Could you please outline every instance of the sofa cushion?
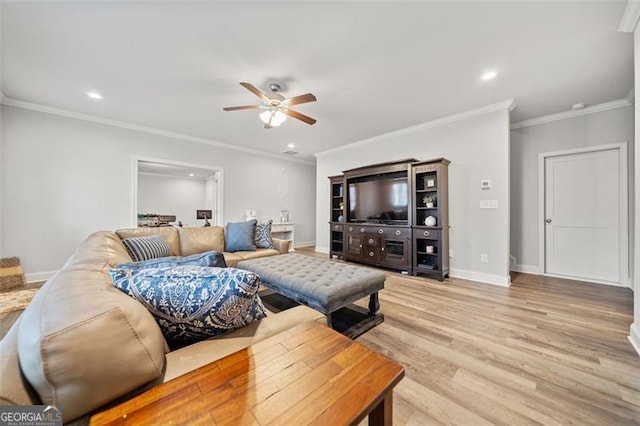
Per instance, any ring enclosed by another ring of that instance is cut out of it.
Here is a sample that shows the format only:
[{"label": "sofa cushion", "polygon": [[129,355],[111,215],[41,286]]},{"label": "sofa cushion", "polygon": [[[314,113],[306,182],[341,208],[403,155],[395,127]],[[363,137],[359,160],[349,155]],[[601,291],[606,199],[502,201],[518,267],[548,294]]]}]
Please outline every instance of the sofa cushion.
[{"label": "sofa cushion", "polygon": [[142,261],[150,259],[166,257],[171,256],[171,249],[161,235],[150,235],[152,236],[125,238],[122,241],[131,257],[135,261]]},{"label": "sofa cushion", "polygon": [[240,261],[244,259],[236,253],[225,252],[223,253],[225,260],[225,261],[228,267],[235,267],[239,261]]},{"label": "sofa cushion", "polygon": [[181,252],[184,257],[192,254],[208,251],[219,251],[221,252],[225,250],[225,242],[224,227],[218,226],[212,226],[210,227],[192,227],[178,228],[180,247]]},{"label": "sofa cushion", "polygon": [[180,248],[179,237],[177,229],[171,226],[166,227],[148,227],[134,228],[120,229],[115,232],[118,236],[121,239],[144,236],[155,235],[162,235],[162,236],[170,247],[171,251],[170,255],[174,256],[178,256],[182,255]]},{"label": "sofa cushion", "polygon": [[242,259],[242,260],[258,258],[272,256],[280,254],[277,250],[273,249],[258,249],[255,251],[240,251],[233,253]]},{"label": "sofa cushion", "polygon": [[255,235],[255,231],[257,220],[253,219],[249,221],[232,223],[232,222],[227,223],[226,234],[225,251],[231,252],[242,251],[252,251],[257,250],[254,241]]},{"label": "sofa cushion", "polygon": [[130,276],[123,276],[113,269],[112,274],[117,288],[139,301],[152,313],[167,339],[174,343],[187,343],[200,340],[244,326],[265,316],[265,310],[258,295],[260,280],[256,274],[233,268],[215,268],[186,265],[171,267],[144,269]]},{"label": "sofa cushion", "polygon": [[117,290],[113,285],[105,263],[73,265],[59,272],[40,289],[21,317],[18,332],[18,355],[22,371],[39,396],[43,404],[62,407],[64,423],[83,415],[159,377],[163,369],[166,343],[158,326],[144,306]]},{"label": "sofa cushion", "polygon": [[20,317],[17,322],[12,326],[4,337],[0,340],[0,373],[0,405],[32,405],[38,403],[37,395],[23,376],[20,368],[18,355],[17,340]]},{"label": "sofa cushion", "polygon": [[256,224],[255,238],[255,244],[257,248],[265,248],[269,249],[273,248],[273,242],[271,234],[271,229],[273,221],[271,219],[265,222],[261,222]]}]

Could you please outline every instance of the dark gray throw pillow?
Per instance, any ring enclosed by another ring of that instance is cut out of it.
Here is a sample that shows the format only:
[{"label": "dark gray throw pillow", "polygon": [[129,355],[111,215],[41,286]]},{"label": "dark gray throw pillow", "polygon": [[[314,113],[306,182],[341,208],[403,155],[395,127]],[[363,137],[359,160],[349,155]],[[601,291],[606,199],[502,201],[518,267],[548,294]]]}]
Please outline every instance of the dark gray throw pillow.
[{"label": "dark gray throw pillow", "polygon": [[229,252],[242,251],[255,251],[256,247],[254,242],[257,220],[253,219],[245,222],[230,223],[232,222],[227,223],[225,234],[225,251]]},{"label": "dark gray throw pillow", "polygon": [[273,241],[271,231],[273,220],[269,219],[267,222],[257,223],[256,227],[255,236],[255,244],[257,248],[264,248],[273,249]]}]

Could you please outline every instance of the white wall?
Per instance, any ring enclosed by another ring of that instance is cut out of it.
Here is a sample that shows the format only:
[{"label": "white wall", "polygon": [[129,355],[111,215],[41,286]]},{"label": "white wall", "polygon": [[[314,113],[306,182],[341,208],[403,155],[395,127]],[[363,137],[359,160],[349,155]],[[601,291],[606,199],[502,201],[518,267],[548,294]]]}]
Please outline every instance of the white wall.
[{"label": "white wall", "polygon": [[[640,191],[640,172],[636,172],[634,181],[635,183],[635,208],[634,217],[635,221],[634,244],[635,249],[634,262],[634,321],[630,328],[630,334],[629,338],[637,352],[640,353],[640,279],[638,275],[640,272],[640,231]],[[634,74],[635,100],[635,105],[639,105],[640,99],[640,28],[636,25],[634,32]],[[634,139],[635,151],[634,159],[636,167],[640,164],[640,135],[636,132]],[[640,130],[640,111],[636,110],[634,115],[635,119],[635,128]]]},{"label": "white wall", "polygon": [[196,220],[196,210],[206,208],[205,179],[190,179],[186,177],[182,177],[145,173],[138,173],[138,212],[145,214],[176,215],[176,222],[181,221],[184,226],[200,226],[204,225],[204,220]]},{"label": "white wall", "polygon": [[[344,170],[365,165],[409,158],[424,160],[444,157],[452,161],[449,167],[450,217],[450,246],[454,255],[451,261],[451,275],[486,282],[505,285],[509,283],[509,267],[508,262],[509,242],[509,112],[506,106],[499,110],[445,124],[420,126],[351,145],[345,148],[322,153],[317,156],[317,199],[318,211],[316,225],[317,250],[328,252],[329,190],[328,176],[339,174]],[[500,207],[494,210],[479,210],[480,199],[497,199]],[[492,183],[491,191],[480,191],[480,181],[484,179],[490,179]],[[488,253],[489,264],[480,264],[480,253]]]},{"label": "white wall", "polygon": [[39,273],[59,269],[84,238],[92,232],[133,226],[133,156],[148,157],[207,165],[224,169],[224,208],[223,217],[225,221],[242,221],[247,208],[257,208],[258,217],[278,219],[279,212],[284,206],[290,210],[292,221],[296,221],[296,237],[298,241],[315,240],[315,166],[198,143],[166,137],[18,108],[3,106],[5,156],[1,165],[4,176],[2,231],[2,248],[4,255],[21,256],[25,271],[33,277]]},{"label": "white wall", "polygon": [[[204,195],[205,193],[204,209],[208,209],[213,210],[213,215],[212,219],[211,224],[215,224],[218,223],[218,218],[216,210],[220,208],[220,207],[216,205],[217,193],[217,182],[216,184],[217,176],[211,176],[205,180]],[[204,226],[204,219],[202,223]]]},{"label": "white wall", "polygon": [[[629,186],[633,189],[633,152],[634,124],[633,120],[634,110],[633,106],[625,107],[512,130],[511,135],[511,252],[516,258],[516,269],[526,272],[537,273],[539,264],[538,251],[539,204],[538,199],[538,154],[545,152],[550,152],[589,146],[628,142],[629,174]],[[629,202],[631,213],[633,210],[633,195],[631,192]]]}]

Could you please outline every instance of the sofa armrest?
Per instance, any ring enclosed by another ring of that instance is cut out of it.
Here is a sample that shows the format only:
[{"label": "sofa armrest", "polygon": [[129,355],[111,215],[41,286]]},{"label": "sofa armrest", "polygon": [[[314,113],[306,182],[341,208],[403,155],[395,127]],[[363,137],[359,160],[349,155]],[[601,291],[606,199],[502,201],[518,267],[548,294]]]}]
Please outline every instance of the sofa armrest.
[{"label": "sofa armrest", "polygon": [[274,249],[279,250],[280,254],[284,254],[288,253],[290,248],[291,240],[287,240],[275,238],[272,238],[273,242]]}]

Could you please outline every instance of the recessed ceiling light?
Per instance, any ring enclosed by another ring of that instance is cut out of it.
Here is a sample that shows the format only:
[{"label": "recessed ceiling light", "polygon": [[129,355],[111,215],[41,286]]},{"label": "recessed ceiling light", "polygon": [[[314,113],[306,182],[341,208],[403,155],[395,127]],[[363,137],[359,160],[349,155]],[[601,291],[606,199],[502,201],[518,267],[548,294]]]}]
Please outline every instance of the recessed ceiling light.
[{"label": "recessed ceiling light", "polygon": [[189,177],[194,177],[195,176],[194,173],[189,173]]},{"label": "recessed ceiling light", "polygon": [[294,143],[290,143],[286,146],[290,149],[291,149],[295,148],[295,144]]},{"label": "recessed ceiling light", "polygon": [[482,80],[484,81],[488,81],[493,79],[497,76],[497,72],[496,72],[492,70],[488,70],[490,71],[486,71],[481,77]]},{"label": "recessed ceiling light", "polygon": [[571,106],[571,110],[580,110],[585,108],[585,104],[581,103],[577,103]]},{"label": "recessed ceiling light", "polygon": [[103,96],[99,93],[95,91],[89,91],[91,92],[86,92],[86,95],[92,99],[97,100],[102,100],[103,98]]}]

